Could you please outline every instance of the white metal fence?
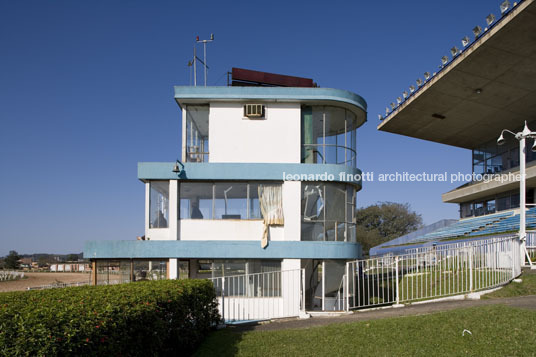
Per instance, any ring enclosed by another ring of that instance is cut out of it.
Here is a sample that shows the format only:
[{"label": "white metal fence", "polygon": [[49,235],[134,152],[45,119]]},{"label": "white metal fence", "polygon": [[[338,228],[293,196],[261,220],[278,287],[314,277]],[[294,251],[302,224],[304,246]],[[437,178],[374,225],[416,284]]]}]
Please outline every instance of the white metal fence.
[{"label": "white metal fence", "polygon": [[387,256],[370,259],[348,262],[343,280],[343,295],[346,299],[341,304],[342,308],[347,309],[399,303],[430,299],[473,292],[498,286],[506,283],[521,273],[519,240],[516,236],[454,243],[429,247],[398,256]]},{"label": "white metal fence", "polygon": [[19,279],[24,278],[24,272],[12,271],[0,270],[0,281],[6,281],[15,280]]},{"label": "white metal fence", "polygon": [[214,278],[210,279],[213,283],[216,290],[220,313],[225,322],[256,320],[298,316],[304,308],[304,269],[278,271],[252,274],[248,274]]}]

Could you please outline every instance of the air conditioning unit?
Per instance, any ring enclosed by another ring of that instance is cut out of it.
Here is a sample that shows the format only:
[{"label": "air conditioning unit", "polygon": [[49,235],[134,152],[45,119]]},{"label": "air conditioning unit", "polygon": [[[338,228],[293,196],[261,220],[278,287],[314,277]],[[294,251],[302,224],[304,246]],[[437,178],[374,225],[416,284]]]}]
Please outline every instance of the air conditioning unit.
[{"label": "air conditioning unit", "polygon": [[244,106],[244,117],[251,118],[263,118],[265,114],[265,109],[264,105],[260,104],[247,104],[245,105]]}]

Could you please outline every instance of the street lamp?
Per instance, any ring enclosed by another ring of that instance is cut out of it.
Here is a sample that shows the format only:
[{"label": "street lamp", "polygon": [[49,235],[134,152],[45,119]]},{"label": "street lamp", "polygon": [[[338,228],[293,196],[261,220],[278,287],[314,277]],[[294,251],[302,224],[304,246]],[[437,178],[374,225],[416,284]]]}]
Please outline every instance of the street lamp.
[{"label": "street lamp", "polygon": [[[528,127],[526,121],[523,131],[516,133],[506,129],[502,130],[501,134],[497,140],[497,145],[503,145],[505,141],[503,134],[506,132],[512,134],[520,143],[519,151],[520,169],[520,222],[519,237],[521,244],[521,249],[520,256],[522,265],[524,263],[525,251],[526,229],[526,172],[526,139],[529,138],[536,139],[536,132],[532,132]],[[536,153],[536,140],[531,148],[531,150]]]}]

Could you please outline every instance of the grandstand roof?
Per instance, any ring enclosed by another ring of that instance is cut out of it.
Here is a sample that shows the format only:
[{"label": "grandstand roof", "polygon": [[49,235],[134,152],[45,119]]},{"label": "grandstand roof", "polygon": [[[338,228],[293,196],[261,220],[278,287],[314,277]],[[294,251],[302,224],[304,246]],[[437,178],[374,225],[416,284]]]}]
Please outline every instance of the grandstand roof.
[{"label": "grandstand roof", "polygon": [[471,45],[434,76],[383,120],[377,128],[380,130],[464,148],[472,149],[485,142],[498,136],[502,129],[507,128],[515,129],[522,126],[524,120],[531,121],[536,118],[536,0],[524,0],[506,14],[485,32]]}]

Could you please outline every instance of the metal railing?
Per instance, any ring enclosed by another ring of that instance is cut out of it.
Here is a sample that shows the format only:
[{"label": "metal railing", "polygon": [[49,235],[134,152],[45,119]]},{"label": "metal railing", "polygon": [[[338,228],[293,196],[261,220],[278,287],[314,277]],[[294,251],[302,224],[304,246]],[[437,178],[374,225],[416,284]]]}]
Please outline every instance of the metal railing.
[{"label": "metal railing", "polygon": [[40,290],[57,288],[61,288],[72,287],[90,285],[90,283],[88,282],[76,282],[72,283],[55,283],[31,287],[27,287],[27,290]]},{"label": "metal railing", "polygon": [[[302,144],[304,154],[304,159],[310,155],[313,155],[313,161],[317,164],[336,164],[356,167],[356,151],[349,147],[341,145],[331,144]],[[344,155],[340,153],[344,151]]]},{"label": "metal railing", "polygon": [[24,273],[25,272],[0,270],[0,281],[8,281],[15,280],[19,279],[24,278]]},{"label": "metal railing", "polygon": [[344,291],[347,302],[346,309],[366,307],[424,300],[468,293],[491,288],[507,283],[521,273],[520,258],[520,245],[517,235],[503,238],[448,244],[430,247],[428,249],[398,256],[387,256],[370,259],[347,262]]},{"label": "metal railing", "polygon": [[304,309],[305,302],[304,287],[304,269],[278,271],[211,278],[215,288],[219,306],[219,310],[224,322],[256,320],[298,316]]}]

